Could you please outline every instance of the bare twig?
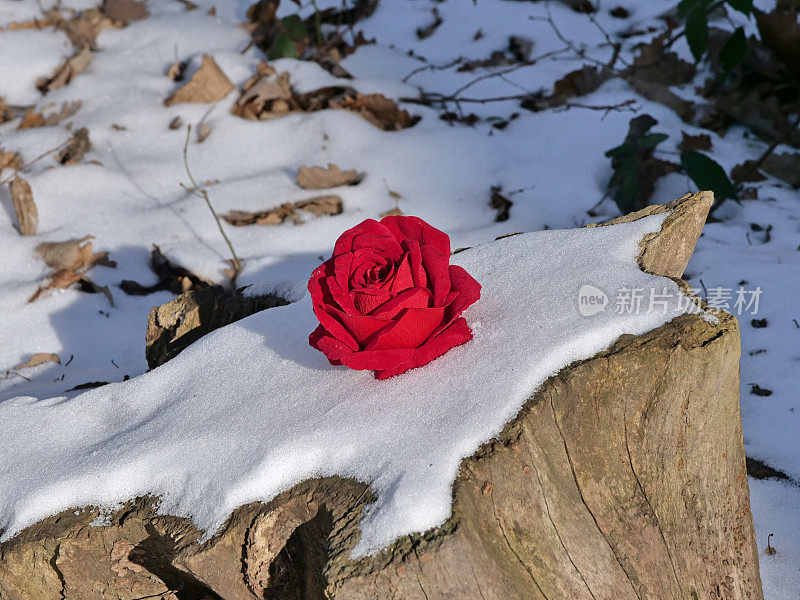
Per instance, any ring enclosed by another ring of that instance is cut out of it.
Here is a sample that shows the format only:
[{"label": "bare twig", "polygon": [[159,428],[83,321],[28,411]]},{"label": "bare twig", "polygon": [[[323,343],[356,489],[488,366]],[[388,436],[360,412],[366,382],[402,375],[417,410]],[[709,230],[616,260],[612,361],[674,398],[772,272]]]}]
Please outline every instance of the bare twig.
[{"label": "bare twig", "polygon": [[206,189],[198,185],[191,172],[188,160],[188,148],[191,131],[191,125],[188,124],[185,142],[183,149],[183,160],[186,173],[191,183],[194,187],[194,194],[204,199],[218,226],[219,230],[227,245],[232,255],[232,262],[234,269],[234,273],[231,279],[234,283],[242,268],[240,260],[237,256],[230,240],[222,227],[221,222],[210,200]]},{"label": "bare twig", "polygon": [[414,69],[410,72],[401,80],[403,83],[407,83],[413,76],[421,72],[431,70],[446,70],[455,66],[463,62],[463,57],[460,57],[446,64],[442,65],[425,65]]},{"label": "bare twig", "polygon": [[14,170],[12,175],[0,181],[0,185],[4,185],[14,179],[19,172],[24,172],[37,162],[50,155],[63,149],[66,145],[70,143],[71,139],[68,139],[57,146],[46,151],[27,163]]}]

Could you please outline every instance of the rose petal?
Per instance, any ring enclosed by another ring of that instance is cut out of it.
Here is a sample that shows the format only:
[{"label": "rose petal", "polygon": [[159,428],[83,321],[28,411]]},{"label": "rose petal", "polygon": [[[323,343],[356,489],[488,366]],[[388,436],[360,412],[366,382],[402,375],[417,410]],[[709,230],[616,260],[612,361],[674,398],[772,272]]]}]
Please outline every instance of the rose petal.
[{"label": "rose petal", "polygon": [[329,309],[351,334],[358,343],[360,347],[364,347],[367,340],[377,332],[386,327],[391,325],[393,321],[387,318],[378,318],[371,316],[357,315],[347,314],[332,307]]},{"label": "rose petal", "polygon": [[341,363],[353,369],[360,370],[381,370],[394,368],[407,363],[413,359],[414,355],[414,349],[392,349],[388,350],[377,350],[347,351],[341,354],[340,359]]},{"label": "rose petal", "polygon": [[334,256],[325,263],[331,263],[331,267],[332,273],[328,272],[329,277],[331,275],[335,276],[337,282],[340,288],[345,292],[349,290],[349,279],[352,268],[353,259],[354,257],[352,252],[342,254]]},{"label": "rose petal", "polygon": [[329,276],[319,284],[323,287],[327,287],[330,296],[338,306],[340,308],[345,312],[349,314],[358,314],[358,310],[355,305],[351,296],[341,288],[337,279],[333,276]]},{"label": "rose petal", "polygon": [[354,303],[360,314],[368,314],[376,308],[380,306],[392,298],[392,294],[387,291],[376,288],[361,288],[363,289],[353,291],[352,295]]},{"label": "rose petal", "polygon": [[327,332],[321,324],[309,335],[309,345],[325,354],[331,364],[337,366],[342,364],[339,358],[343,353],[352,352],[349,348]]},{"label": "rose petal", "polygon": [[444,306],[447,297],[451,287],[449,265],[449,255],[442,254],[438,249],[431,246],[423,246],[421,249],[421,259],[422,265],[427,274],[428,280],[428,289],[430,289],[433,295],[433,306]]},{"label": "rose petal", "polygon": [[431,294],[427,289],[421,288],[413,288],[400,293],[372,311],[369,316],[389,319],[393,318],[402,310],[406,308],[428,308],[430,305]]},{"label": "rose petal", "polygon": [[402,250],[399,244],[390,231],[384,226],[372,219],[368,219],[343,233],[336,242],[333,254],[335,256],[364,248],[375,248],[394,261],[398,260],[402,254]]},{"label": "rose petal", "polygon": [[422,263],[421,249],[418,243],[414,241],[409,241],[404,245],[409,257],[415,287],[427,288],[428,284],[428,278]]},{"label": "rose petal", "polygon": [[459,318],[451,323],[447,328],[437,335],[432,337],[420,347],[415,349],[413,357],[408,362],[387,368],[376,370],[375,378],[381,380],[395,376],[414,368],[423,366],[441,356],[454,347],[464,344],[472,339],[472,333],[464,318]]},{"label": "rose petal", "polygon": [[321,324],[329,334],[353,350],[358,350],[360,346],[355,339],[347,330],[342,323],[326,310],[336,310],[333,306],[315,305],[313,307],[314,312]]},{"label": "rose petal", "polygon": [[447,319],[452,320],[459,316],[465,309],[479,299],[482,287],[466,270],[459,266],[451,265],[449,268],[451,290],[457,292],[457,296],[453,302],[447,307]]},{"label": "rose petal", "polygon": [[414,280],[409,255],[406,253],[398,266],[390,287],[390,291],[395,294],[414,287]]},{"label": "rose petal", "polygon": [[376,350],[396,348],[416,348],[424,343],[442,322],[445,312],[443,307],[437,308],[408,308],[403,310],[393,323],[375,335],[366,346],[366,350]]},{"label": "rose petal", "polygon": [[381,220],[380,224],[386,227],[400,243],[404,239],[417,241],[421,247],[428,245],[434,247],[447,256],[450,257],[450,243],[449,236],[443,232],[433,227],[418,217],[393,215],[385,217]]}]

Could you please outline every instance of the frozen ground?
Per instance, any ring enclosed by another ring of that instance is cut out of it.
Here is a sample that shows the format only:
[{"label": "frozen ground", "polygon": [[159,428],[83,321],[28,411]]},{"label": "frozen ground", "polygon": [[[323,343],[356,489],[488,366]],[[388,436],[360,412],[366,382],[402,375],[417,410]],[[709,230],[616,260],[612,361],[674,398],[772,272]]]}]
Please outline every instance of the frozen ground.
[{"label": "frozen ground", "polygon": [[[73,129],[88,126],[93,147],[80,164],[64,167],[48,156],[26,172],[39,211],[39,235],[19,237],[6,187],[0,189],[0,375],[36,352],[58,352],[63,364],[37,367],[0,381],[0,406],[30,419],[36,410],[69,411],[70,402],[11,400],[16,397],[56,398],[77,385],[94,381],[116,382],[145,373],[144,329],[149,308],[172,297],[164,291],[145,297],[126,296],[116,285],[123,279],[154,282],[147,265],[151,244],[157,244],[170,259],[210,279],[222,282],[227,250],[204,204],[179,186],[186,181],[181,155],[185,131],[167,128],[175,115],[196,126],[210,105],[163,105],[163,101],[178,85],[163,75],[176,54],[196,69],[203,53],[211,54],[237,88],[253,74],[261,55],[255,47],[242,54],[250,38],[240,27],[247,3],[194,0],[201,8],[188,13],[176,0],[151,0],[151,17],[99,35],[92,64],[69,84],[42,97],[34,83],[74,52],[65,35],[52,29],[0,31],[0,96],[10,105],[84,103],[70,120]],[[481,119],[473,126],[439,120],[442,111],[411,103],[403,106],[422,118],[413,128],[387,133],[346,111],[324,111],[262,122],[245,121],[228,112],[238,94],[233,91],[206,118],[212,134],[201,144],[191,143],[189,154],[195,176],[207,182],[217,210],[259,210],[314,196],[293,184],[297,166],[333,163],[367,173],[361,185],[336,190],[345,203],[342,215],[307,219],[304,225],[225,227],[246,266],[239,282],[283,288],[301,286],[344,229],[395,206],[388,189],[403,195],[398,205],[405,214],[416,214],[449,233],[454,247],[475,245],[509,232],[573,227],[619,213],[611,200],[600,204],[596,219],[586,214],[601,198],[611,170],[604,152],[622,141],[633,112],[580,109],[527,112],[514,101],[464,104]],[[757,314],[742,313],[742,409],[747,453],[800,481],[800,399],[793,384],[800,362],[799,260],[800,196],[773,179],[760,184],[759,200],[724,206],[718,223],[708,224],[685,276],[697,290],[723,288],[735,289],[762,290]],[[610,56],[602,34],[587,18],[556,3],[479,0],[475,3],[386,0],[358,27],[377,44],[363,46],[341,63],[356,78],[346,83],[362,92],[380,92],[391,98],[418,96],[420,90],[451,94],[484,71],[461,73],[452,68],[411,72],[427,65],[444,65],[459,57],[482,59],[507,46],[511,33],[534,40],[534,57],[564,49],[563,44],[543,18],[548,7],[557,26],[602,61]],[[768,600],[795,599],[800,585],[799,488],[793,483],[751,480],[762,571]],[[109,285],[115,301],[73,290],[48,292],[33,303],[26,302],[49,270],[33,251],[41,241],[57,241],[93,233],[95,246],[119,262],[116,270],[97,267],[90,272],[96,284]],[[551,88],[555,80],[585,63],[571,52],[560,52],[529,67],[470,85],[469,96],[480,99]],[[613,105],[630,99],[660,122],[655,129],[671,134],[664,147],[674,151],[681,132],[698,133],[665,107],[645,100],[618,79],[579,100],[586,105]],[[0,125],[0,147],[33,159],[71,136],[64,126],[17,130],[18,120]],[[112,402],[152,380],[163,383],[161,402],[178,398],[179,385],[157,372],[142,379],[85,393],[72,406],[95,401],[116,420]],[[765,146],[734,126],[723,139],[711,131],[714,158],[727,169],[764,151]],[[610,18],[606,4],[596,17],[608,33],[649,24],[675,1],[621,2],[632,14],[624,20]],[[284,59],[274,66],[291,73],[293,84],[306,91],[329,83],[333,77],[314,64]],[[275,327],[277,316],[251,319],[199,345],[228,344],[235,331],[255,347],[261,335],[247,326]],[[0,26],[40,16],[39,2],[0,0]],[[515,192],[509,220],[498,224],[487,200],[493,184]],[[660,180],[653,201],[670,201],[693,187],[684,176],[672,175]],[[260,463],[225,502],[252,499],[269,487],[256,476]],[[156,408],[158,398],[127,406],[131,423]],[[444,21],[431,37],[418,41],[415,30],[430,24],[435,6]],[[18,526],[33,517],[4,505],[4,517]],[[119,464],[134,490],[147,481]],[[34,480],[29,488],[14,487],[21,498],[42,490]],[[491,124],[516,112],[520,114],[501,131]],[[67,0],[61,4],[81,8],[94,5],[88,0]],[[431,499],[431,514],[441,516],[441,496]],[[500,421],[514,412],[510,405],[497,408]],[[440,462],[441,474],[452,468],[453,454]],[[769,532],[777,554],[763,554]],[[681,40],[674,48],[688,58],[688,50]],[[766,327],[753,327],[751,319],[767,319]],[[76,449],[89,440],[76,432]],[[283,13],[297,10],[291,2],[284,2]],[[694,93],[689,87],[676,91],[688,98]],[[773,392],[768,396],[752,394],[754,388]],[[197,508],[187,496],[182,509]],[[492,432],[488,425],[473,441]],[[527,371],[532,386],[538,375]],[[207,525],[219,516],[206,514]],[[113,421],[95,425],[112,429]],[[216,16],[206,13],[216,3]]]}]

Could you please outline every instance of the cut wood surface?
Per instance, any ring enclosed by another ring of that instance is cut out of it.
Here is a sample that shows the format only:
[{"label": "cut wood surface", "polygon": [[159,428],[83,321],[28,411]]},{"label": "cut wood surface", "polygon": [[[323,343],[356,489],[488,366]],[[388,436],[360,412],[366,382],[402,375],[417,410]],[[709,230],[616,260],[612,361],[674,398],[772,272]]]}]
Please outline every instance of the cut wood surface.
[{"label": "cut wood surface", "polygon": [[[14,600],[39,598],[124,599],[151,597],[254,599],[563,600],[762,599],[749,497],[739,409],[739,334],[736,318],[723,312],[715,324],[698,314],[684,315],[642,336],[622,336],[609,350],[569,366],[543,384],[496,438],[463,461],[453,487],[453,515],[442,525],[427,532],[404,536],[374,556],[352,558],[362,509],[372,501],[372,490],[362,482],[334,477],[304,481],[266,503],[254,503],[237,508],[220,532],[206,543],[189,519],[157,514],[158,498],[137,498],[105,517],[104,526],[92,526],[101,511],[91,507],[66,511],[29,527],[0,546],[0,598]],[[675,201],[660,233],[642,240],[641,264],[649,271],[678,278],[685,267],[711,200],[702,194]]]}]

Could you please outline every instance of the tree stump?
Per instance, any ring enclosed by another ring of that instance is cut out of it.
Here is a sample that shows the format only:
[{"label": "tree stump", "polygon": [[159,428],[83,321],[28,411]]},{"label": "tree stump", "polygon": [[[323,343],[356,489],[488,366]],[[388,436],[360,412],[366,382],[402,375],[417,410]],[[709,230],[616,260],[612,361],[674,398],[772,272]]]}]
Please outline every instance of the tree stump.
[{"label": "tree stump", "polygon": [[[445,524],[427,532],[405,536],[375,555],[357,559],[349,554],[359,537],[358,525],[362,510],[371,500],[370,488],[361,482],[335,477],[305,481],[266,503],[249,504],[234,511],[224,528],[205,544],[189,519],[156,514],[157,498],[136,498],[107,518],[103,526],[90,525],[100,512],[92,507],[62,513],[31,526],[0,546],[0,599],[15,600],[46,598],[83,599],[198,598],[304,600],[448,600],[651,600],[762,599],[745,464],[739,408],[739,336],[736,318],[723,312],[715,325],[699,314],[684,315],[642,336],[622,336],[612,347],[590,359],[570,365],[540,387],[498,437],[464,460],[453,488],[453,512]],[[647,271],[676,278],[683,273],[713,198],[704,192],[622,218],[628,220],[656,212],[670,211],[660,233],[642,240],[640,263]]]}]

